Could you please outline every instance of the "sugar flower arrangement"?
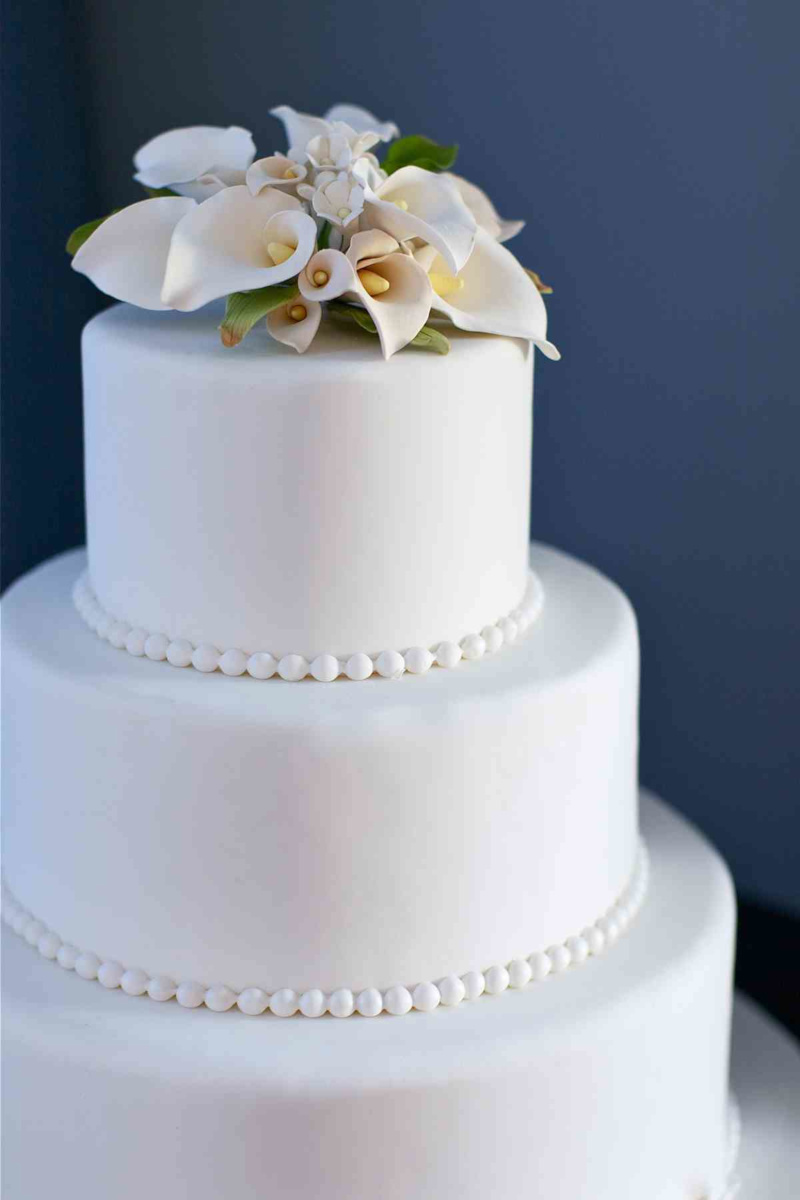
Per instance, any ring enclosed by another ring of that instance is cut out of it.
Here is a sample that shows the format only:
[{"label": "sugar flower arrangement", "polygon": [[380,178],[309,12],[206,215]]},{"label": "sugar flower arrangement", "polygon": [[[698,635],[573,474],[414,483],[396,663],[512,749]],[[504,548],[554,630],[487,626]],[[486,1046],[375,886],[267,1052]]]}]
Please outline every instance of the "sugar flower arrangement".
[{"label": "sugar flower arrangement", "polygon": [[[67,243],[74,267],[108,295],[146,309],[192,311],[222,297],[228,298],[220,335],[225,346],[236,346],[263,318],[272,337],[302,353],[310,346],[325,311],[378,336],[385,359],[409,345],[447,353],[446,322],[464,330],[517,337],[532,341],[548,357],[558,359],[558,351],[546,338],[547,317],[541,293],[550,291],[532,271],[526,270],[502,244],[521,230],[524,222],[502,220],[484,191],[450,171],[458,148],[441,146],[422,136],[398,138],[398,128],[355,106],[339,104],[323,118],[300,113],[285,105],[270,111],[284,123],[289,150],[258,159],[250,132],[242,128],[201,126],[167,131],[141,147],[134,157],[135,177],[149,197],[75,230]],[[383,143],[391,143],[380,162],[375,150]]]}]

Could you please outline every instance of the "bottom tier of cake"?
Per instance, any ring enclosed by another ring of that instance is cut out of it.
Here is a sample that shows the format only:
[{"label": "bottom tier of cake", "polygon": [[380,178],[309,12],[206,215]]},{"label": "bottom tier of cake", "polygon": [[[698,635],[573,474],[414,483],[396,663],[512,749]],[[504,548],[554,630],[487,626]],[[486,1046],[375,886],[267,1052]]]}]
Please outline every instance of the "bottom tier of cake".
[{"label": "bottom tier of cake", "polygon": [[11,934],[6,966],[4,1020],[7,1117],[4,1192],[6,1200],[53,1195],[81,1196],[86,1200],[140,1200],[141,1196],[297,1200],[422,1200],[450,1196],[473,1200],[715,1200],[725,1194],[728,1164],[727,1095],[735,899],[724,863],[696,832],[659,802],[643,796],[642,827],[651,853],[651,885],[642,913],[612,954],[584,969],[475,1003],[397,1018],[252,1020],[234,1011],[222,1015],[110,992],[59,969]]}]

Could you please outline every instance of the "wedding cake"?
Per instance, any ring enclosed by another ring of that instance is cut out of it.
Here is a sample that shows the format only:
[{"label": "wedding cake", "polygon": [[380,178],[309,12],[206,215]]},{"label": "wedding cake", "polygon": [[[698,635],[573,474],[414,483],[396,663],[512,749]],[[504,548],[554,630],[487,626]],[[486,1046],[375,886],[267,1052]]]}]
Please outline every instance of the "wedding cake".
[{"label": "wedding cake", "polygon": [[87,548],[47,562],[12,588],[5,603],[5,920],[21,938],[5,1001],[7,1089],[14,1132],[7,1144],[7,1200],[57,1194],[97,1200],[177,1196],[415,1200],[525,1196],[551,1200],[720,1200],[729,1186],[734,1130],[727,1089],[735,898],[725,866],[700,835],[637,784],[638,639],[634,612],[621,590],[586,564],[528,540],[534,346],[553,360],[540,281],[503,244],[522,224],[503,220],[481,190],[451,172],[456,149],[398,132],[360,109],[341,104],[321,119],[280,107],[289,150],[259,160],[247,130],[200,127],[161,134],[136,154],[136,175],[149,197],[74,232],[72,265],[118,301],[86,326],[83,343]]}]

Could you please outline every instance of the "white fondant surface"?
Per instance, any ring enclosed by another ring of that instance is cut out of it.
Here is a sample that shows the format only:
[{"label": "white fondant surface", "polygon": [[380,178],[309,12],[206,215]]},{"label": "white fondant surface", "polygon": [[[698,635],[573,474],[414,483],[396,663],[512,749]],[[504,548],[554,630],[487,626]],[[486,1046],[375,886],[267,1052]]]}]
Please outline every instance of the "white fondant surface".
[{"label": "white fondant surface", "polygon": [[746,996],[739,995],[734,1009],[731,1070],[732,1084],[741,1112],[742,1136],[736,1171],[741,1187],[736,1200],[797,1200],[800,1191],[800,1047],[793,1037]]},{"label": "white fondant surface", "polygon": [[[394,1019],[263,1020],[152,1004],[59,971],[15,937],[7,948],[4,1007],[6,1140],[4,1195],[9,1200],[63,1193],[76,1180],[83,1200],[138,1200],[143,1195],[176,1195],[211,1200],[227,1195],[256,1200],[269,1193],[293,1200],[428,1200],[434,1196],[500,1200],[522,1194],[541,1200],[685,1200],[722,1193],[725,1172],[728,1051],[734,911],[732,887],[724,865],[703,839],[669,810],[647,798],[642,823],[652,854],[652,891],[638,920],[613,954],[582,970],[487,1001]],[[745,1127],[750,1104],[743,1096]]]},{"label": "white fondant surface", "polygon": [[408,351],[384,363],[367,336],[323,327],[304,358],[257,330],[234,351],[221,347],[217,330],[223,312],[216,304],[192,314],[154,313],[118,305],[97,316],[85,329],[83,347],[88,550],[92,583],[102,607],[132,626],[225,649],[342,656],[459,640],[513,610],[525,591],[529,518],[533,349],[519,340],[455,333],[448,357]]},{"label": "white fondant surface", "polygon": [[18,901],[72,944],[148,973],[236,988],[386,988],[507,963],[575,935],[615,902],[631,875],[637,848],[636,774],[638,649],[634,613],[620,591],[591,568],[541,546],[531,560],[548,595],[542,616],[509,654],[391,683],[381,679],[330,686],[205,675],[129,656],[96,639],[73,608],[69,593],[84,559],[77,552],[53,560],[11,589],[4,603],[5,875]]}]

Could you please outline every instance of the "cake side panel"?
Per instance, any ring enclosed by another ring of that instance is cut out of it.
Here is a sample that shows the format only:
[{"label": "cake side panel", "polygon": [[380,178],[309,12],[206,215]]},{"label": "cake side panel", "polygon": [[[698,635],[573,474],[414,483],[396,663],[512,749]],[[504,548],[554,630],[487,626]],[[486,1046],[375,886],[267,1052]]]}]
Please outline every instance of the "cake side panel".
[{"label": "cake side panel", "polygon": [[[63,974],[14,939],[13,978],[24,978],[23,956],[30,955],[30,976],[6,1002],[7,1085],[16,1094],[7,1165],[8,1200],[46,1193],[52,1181],[77,1177],[90,1152],[92,1172],[82,1180],[86,1200],[138,1198],[156,1176],[165,1189],[178,1187],[201,1200],[215,1200],[225,1192],[256,1197],[266,1177],[277,1194],[299,1200],[323,1194],[333,1200],[380,1196],[390,1200],[429,1200],[430,1195],[457,1194],[468,1200],[517,1195],[525,1179],[531,1196],[564,1200],[619,1200],[620,1196],[672,1200],[721,1195],[725,1178],[728,1050],[734,911],[730,881],[714,852],[676,817],[662,811],[657,821],[644,823],[652,851],[653,883],[647,905],[623,946],[591,968],[513,993],[405,1019],[281,1021],[149,1005]],[[48,1007],[48,972],[57,976],[53,1008]],[[44,1139],[52,1153],[38,1153]]]},{"label": "cake side panel", "polygon": [[533,349],[518,341],[458,336],[447,358],[408,350],[385,363],[344,332],[322,333],[303,357],[258,335],[232,352],[218,345],[214,314],[148,314],[118,306],[87,325],[83,342],[88,545],[92,583],[103,608],[131,625],[223,649],[346,656],[458,639],[509,612],[520,602],[526,582],[529,507]]},{"label": "cake side panel", "polygon": [[534,558],[548,597],[540,623],[504,654],[423,677],[321,685],[206,676],[131,657],[92,637],[70,606],[68,596],[75,559],[46,567],[10,597],[5,678],[15,697],[6,724],[6,881],[19,901],[69,942],[155,975],[267,988],[391,987],[503,964],[579,933],[613,905],[631,877],[637,846],[636,749],[638,646],[631,607],[610,583],[566,557],[542,549]]}]

